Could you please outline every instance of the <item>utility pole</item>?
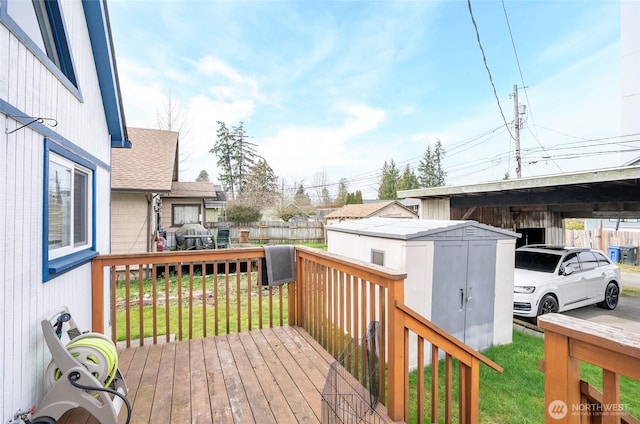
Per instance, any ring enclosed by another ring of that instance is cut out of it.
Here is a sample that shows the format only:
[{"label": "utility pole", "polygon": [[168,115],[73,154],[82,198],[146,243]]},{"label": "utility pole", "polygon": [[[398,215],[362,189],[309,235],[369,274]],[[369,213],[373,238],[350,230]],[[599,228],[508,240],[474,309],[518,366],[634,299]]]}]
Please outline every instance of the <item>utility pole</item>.
[{"label": "utility pole", "polygon": [[520,141],[520,116],[518,100],[518,89],[517,84],[514,87],[514,91],[513,95],[514,99],[514,125],[516,156],[516,174],[517,178],[521,178],[521,164]]}]

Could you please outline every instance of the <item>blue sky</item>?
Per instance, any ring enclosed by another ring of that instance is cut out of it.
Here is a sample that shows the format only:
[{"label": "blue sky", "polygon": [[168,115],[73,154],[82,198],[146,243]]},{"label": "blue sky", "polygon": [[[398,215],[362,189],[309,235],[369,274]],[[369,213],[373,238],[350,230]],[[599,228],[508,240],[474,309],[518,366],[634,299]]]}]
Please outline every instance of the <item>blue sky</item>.
[{"label": "blue sky", "polygon": [[[447,151],[444,162],[448,185],[500,180],[507,172],[515,178],[515,144],[505,124],[514,120],[513,85],[519,85],[519,103],[528,106],[521,138],[523,177],[623,165],[638,152],[620,153],[616,137],[620,135],[620,3],[616,1],[504,1],[471,1],[473,13],[498,98],[494,95],[466,1],[215,1],[170,1],[110,0],[109,9],[127,125],[154,128],[168,96],[180,105],[189,131],[181,140],[181,181],[193,181],[203,168],[217,182],[216,156],[208,153],[215,143],[216,121],[224,121],[230,127],[242,120],[258,151],[288,187],[302,182],[313,197],[317,185],[325,181],[333,192],[340,178],[347,178],[349,191],[362,190],[366,197],[375,198],[383,162],[393,159],[399,167],[416,166],[426,147],[440,140]],[[516,49],[519,69],[507,24],[505,8]]]}]

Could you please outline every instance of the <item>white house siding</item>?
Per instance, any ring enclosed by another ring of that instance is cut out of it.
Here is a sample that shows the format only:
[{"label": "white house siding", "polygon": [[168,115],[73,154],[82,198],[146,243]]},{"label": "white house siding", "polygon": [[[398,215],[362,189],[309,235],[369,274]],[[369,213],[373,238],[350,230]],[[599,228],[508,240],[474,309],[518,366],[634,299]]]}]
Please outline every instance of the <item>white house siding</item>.
[{"label": "white house siding", "polygon": [[[147,251],[147,201],[144,194],[136,193],[117,193],[112,193],[112,208],[111,212],[112,226],[112,253],[141,253]],[[155,228],[152,224],[151,229]]]},{"label": "white house siding", "polygon": [[[44,283],[42,277],[44,136],[31,128],[24,128],[9,135],[5,134],[4,128],[11,130],[17,126],[16,121],[0,113],[0,235],[0,338],[3,342],[0,348],[0,401],[0,421],[7,422],[16,410],[36,405],[44,396],[43,375],[51,356],[42,337],[40,322],[62,305],[67,305],[82,328],[91,329],[91,265],[85,264]],[[74,62],[77,81],[82,94],[82,101],[66,87],[4,24],[0,23],[0,98],[24,115],[57,119],[58,125],[52,129],[60,136],[51,138],[76,152],[86,152],[100,162],[94,174],[96,185],[96,247],[101,254],[109,252],[110,144],[82,2],[61,0],[61,5]]]}]

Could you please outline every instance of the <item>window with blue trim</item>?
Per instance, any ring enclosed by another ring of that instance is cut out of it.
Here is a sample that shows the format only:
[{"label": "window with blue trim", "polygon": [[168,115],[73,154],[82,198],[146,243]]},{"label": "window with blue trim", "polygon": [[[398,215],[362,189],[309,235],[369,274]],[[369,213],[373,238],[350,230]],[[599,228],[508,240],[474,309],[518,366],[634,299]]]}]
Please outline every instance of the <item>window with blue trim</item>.
[{"label": "window with blue trim", "polygon": [[7,18],[16,25],[9,25],[24,42],[32,48],[38,48],[52,62],[76,88],[77,84],[71,53],[66,34],[63,18],[58,0],[4,0],[6,4],[1,16],[6,22]]},{"label": "window with blue trim", "polygon": [[97,255],[94,239],[95,207],[95,165],[45,138],[44,226],[44,240],[43,247],[44,257],[43,276],[45,281],[87,262]]}]

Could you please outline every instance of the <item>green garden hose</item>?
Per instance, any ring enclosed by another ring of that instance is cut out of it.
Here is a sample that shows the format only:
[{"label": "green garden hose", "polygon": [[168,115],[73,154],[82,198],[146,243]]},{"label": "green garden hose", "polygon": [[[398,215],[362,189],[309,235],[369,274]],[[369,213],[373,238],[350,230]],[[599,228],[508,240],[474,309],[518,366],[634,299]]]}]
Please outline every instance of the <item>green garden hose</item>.
[{"label": "green garden hose", "polygon": [[[74,339],[66,345],[66,348],[72,356],[92,374],[104,387],[108,387],[115,377],[118,369],[118,356],[115,346],[112,341],[107,338],[103,335],[95,333],[86,333]],[[61,378],[62,372],[52,359],[46,371],[45,380],[49,388],[53,386],[57,380]]]}]

